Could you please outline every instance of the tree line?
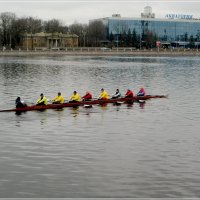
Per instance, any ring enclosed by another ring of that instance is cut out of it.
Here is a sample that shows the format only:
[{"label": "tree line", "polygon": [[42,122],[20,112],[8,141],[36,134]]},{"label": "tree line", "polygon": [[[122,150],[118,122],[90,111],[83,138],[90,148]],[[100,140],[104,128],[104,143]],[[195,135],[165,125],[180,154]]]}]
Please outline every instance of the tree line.
[{"label": "tree line", "polygon": [[0,13],[0,47],[4,46],[7,48],[16,48],[19,44],[21,35],[26,34],[33,34],[37,33],[42,32],[50,33],[57,32],[65,34],[67,33],[71,34],[75,34],[79,36],[79,46],[82,47],[86,46],[91,47],[100,46],[102,40],[106,40],[106,29],[101,21],[95,21],[91,23],[87,24],[82,24],[76,22],[68,26],[64,25],[61,21],[57,19],[53,19],[45,21],[41,19],[30,17],[20,17],[22,18],[17,17],[15,13],[7,12],[3,12],[5,13]]},{"label": "tree line", "polygon": [[[64,23],[57,19],[53,19],[45,21],[41,19],[30,17],[17,17],[15,13],[5,12],[0,14],[0,47],[4,46],[8,49],[10,48],[14,49],[19,46],[21,35],[28,34],[33,34],[37,33],[42,32],[50,33],[57,32],[65,34],[67,33],[72,34],[76,34],[79,38],[78,42],[79,47],[98,47],[103,46],[112,48],[113,47],[124,47],[147,48],[151,48],[155,47],[156,43],[159,39],[156,34],[150,31],[146,31],[141,33],[137,33],[135,29],[131,30],[130,29],[122,31],[117,34],[109,33],[102,21],[92,21],[88,24],[83,24],[76,22],[68,26],[63,24]],[[192,44],[190,46],[194,45],[195,38],[189,37],[185,33],[184,37],[185,37],[184,41],[188,41]]]}]

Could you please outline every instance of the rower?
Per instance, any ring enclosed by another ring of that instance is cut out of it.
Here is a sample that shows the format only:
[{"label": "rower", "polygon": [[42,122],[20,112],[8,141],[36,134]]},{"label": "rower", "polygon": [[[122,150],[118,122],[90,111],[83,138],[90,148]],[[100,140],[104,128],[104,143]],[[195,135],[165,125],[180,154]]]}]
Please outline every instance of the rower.
[{"label": "rower", "polygon": [[102,87],[101,92],[98,98],[100,100],[107,100],[109,97],[108,93],[107,93]]},{"label": "rower", "polygon": [[17,97],[17,99],[15,101],[16,108],[20,108],[27,107],[27,105],[22,101],[20,97]]},{"label": "rower", "polygon": [[145,96],[145,91],[143,87],[142,86],[137,94],[137,96]]},{"label": "rower", "polygon": [[81,98],[79,94],[75,91],[74,91],[70,98],[70,101],[68,102],[79,102]]},{"label": "rower", "polygon": [[128,89],[125,95],[125,98],[133,98],[134,94],[132,90]]},{"label": "rower", "polygon": [[64,102],[64,98],[61,94],[61,92],[58,92],[58,95],[52,99],[52,103],[55,104],[65,103]]},{"label": "rower", "polygon": [[120,92],[119,93],[119,89],[116,89],[116,91],[114,95],[112,95],[112,99],[120,98],[122,96]]},{"label": "rower", "polygon": [[91,93],[87,91],[86,93],[82,98],[83,101],[88,101],[92,100],[92,94]]},{"label": "rower", "polygon": [[37,101],[37,105],[36,103],[37,107],[39,105],[47,105],[48,103],[47,104],[47,99],[43,94],[42,92],[40,95],[40,97]]}]

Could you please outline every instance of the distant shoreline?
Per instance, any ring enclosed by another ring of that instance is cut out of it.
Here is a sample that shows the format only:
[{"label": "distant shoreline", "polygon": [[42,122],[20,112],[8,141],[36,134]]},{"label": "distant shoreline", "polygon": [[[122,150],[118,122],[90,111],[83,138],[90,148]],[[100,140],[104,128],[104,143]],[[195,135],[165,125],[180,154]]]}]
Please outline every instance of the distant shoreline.
[{"label": "distant shoreline", "polygon": [[200,56],[200,51],[196,50],[189,50],[185,51],[183,50],[179,51],[175,50],[171,51],[170,50],[164,51],[165,50],[160,51],[144,50],[124,51],[83,51],[79,50],[71,51],[26,51],[18,51],[15,50],[11,51],[0,51],[0,55],[1,57],[6,56],[17,56],[21,57],[26,56],[63,56],[67,55],[72,56],[151,56],[162,57],[181,56]]}]

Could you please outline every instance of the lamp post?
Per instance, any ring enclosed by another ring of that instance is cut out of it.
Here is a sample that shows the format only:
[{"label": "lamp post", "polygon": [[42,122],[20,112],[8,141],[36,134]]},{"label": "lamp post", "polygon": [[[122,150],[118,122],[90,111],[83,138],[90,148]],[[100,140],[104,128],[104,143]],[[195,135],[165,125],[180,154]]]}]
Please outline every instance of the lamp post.
[{"label": "lamp post", "polygon": [[83,34],[84,46],[85,48],[85,43],[86,31],[83,30],[82,32]]},{"label": "lamp post", "polygon": [[11,45],[12,41],[11,35],[12,29],[12,20],[10,18],[8,24],[9,22],[9,41],[10,51],[11,49],[12,43]]},{"label": "lamp post", "polygon": [[27,50],[28,52],[28,33],[26,31],[26,38]]},{"label": "lamp post", "polygon": [[119,39],[120,28],[120,24],[119,21],[116,25],[115,29],[117,38],[117,50],[118,52],[119,43],[118,45]]},{"label": "lamp post", "polygon": [[117,35],[117,52],[118,50],[118,33]]},{"label": "lamp post", "polygon": [[9,43],[10,49],[11,51],[11,45],[12,47],[11,42],[12,38],[11,37],[11,31],[10,34],[10,39],[9,37],[10,41],[10,45]]}]

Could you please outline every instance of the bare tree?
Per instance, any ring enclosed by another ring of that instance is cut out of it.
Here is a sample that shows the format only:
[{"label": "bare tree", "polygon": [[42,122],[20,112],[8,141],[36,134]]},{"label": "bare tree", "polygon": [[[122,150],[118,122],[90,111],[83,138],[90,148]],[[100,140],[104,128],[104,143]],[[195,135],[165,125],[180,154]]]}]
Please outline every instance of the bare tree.
[{"label": "bare tree", "polygon": [[44,31],[49,33],[58,32],[63,32],[65,31],[66,33],[66,27],[64,27],[60,21],[56,19],[52,19],[52,20],[45,21],[44,24]]},{"label": "bare tree", "polygon": [[100,42],[101,40],[105,40],[106,38],[106,29],[102,21],[94,20],[96,21],[94,21],[89,24],[88,31],[89,33],[88,34],[90,39],[89,40],[91,46],[100,46]]},{"label": "bare tree", "polygon": [[69,31],[71,34],[75,34],[79,36],[79,46],[83,46],[85,47],[87,43],[88,27],[86,24],[83,24],[75,22],[75,23],[69,26]]},{"label": "bare tree", "polygon": [[41,19],[35,19],[31,17],[27,18],[26,19],[26,25],[27,25],[26,29],[28,33],[37,33],[42,31],[43,30],[43,26],[42,21]]},{"label": "bare tree", "polygon": [[8,48],[8,45],[11,49],[12,33],[12,29],[13,21],[14,21],[16,17],[14,13],[8,12],[3,12],[5,13],[1,13],[0,17],[1,31],[1,41],[3,46],[7,46]]}]

